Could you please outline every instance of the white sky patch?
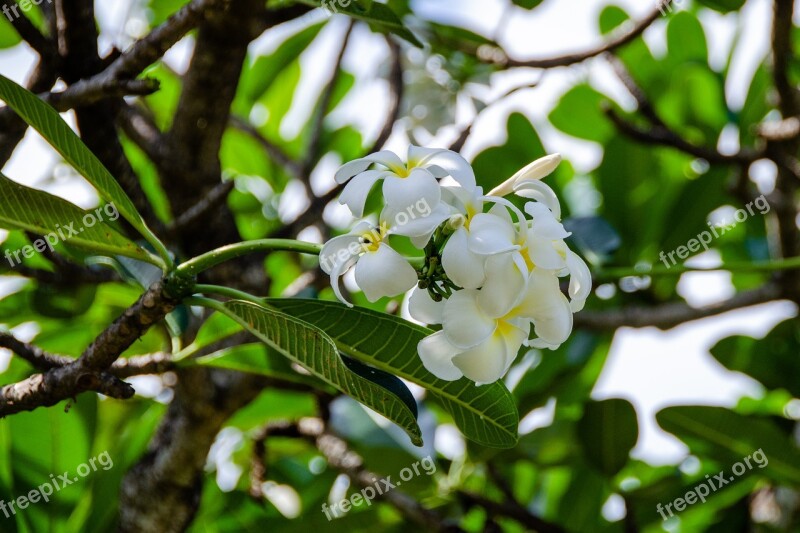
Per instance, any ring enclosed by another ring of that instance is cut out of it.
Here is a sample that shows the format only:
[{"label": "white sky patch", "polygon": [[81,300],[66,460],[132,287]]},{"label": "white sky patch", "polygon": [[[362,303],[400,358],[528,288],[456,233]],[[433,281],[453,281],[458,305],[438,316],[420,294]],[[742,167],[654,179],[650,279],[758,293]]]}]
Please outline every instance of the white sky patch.
[{"label": "white sky patch", "polygon": [[682,325],[666,332],[651,328],[635,329],[623,328],[618,331],[612,344],[609,358],[591,396],[596,399],[619,397],[632,401],[636,407],[640,428],[639,442],[633,452],[634,457],[656,464],[676,464],[685,456],[686,447],[656,424],[655,413],[670,405],[711,405],[731,407],[743,396],[762,397],[763,387],[752,379],[742,374],[728,371],[707,352],[717,341],[728,336],[739,334],[761,337],[780,322],[796,315],[796,308],[789,302],[774,302]]}]

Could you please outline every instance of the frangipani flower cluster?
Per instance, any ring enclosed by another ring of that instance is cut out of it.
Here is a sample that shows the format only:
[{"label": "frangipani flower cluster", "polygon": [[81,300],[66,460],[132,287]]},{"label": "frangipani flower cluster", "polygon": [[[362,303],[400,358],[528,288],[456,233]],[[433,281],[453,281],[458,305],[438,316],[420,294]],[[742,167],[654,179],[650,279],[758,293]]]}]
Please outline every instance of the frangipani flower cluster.
[{"label": "frangipani flower cluster", "polygon": [[[552,189],[540,180],[555,169],[562,158],[557,154],[536,160],[487,194],[478,186],[471,166],[456,152],[410,146],[405,162],[393,152],[384,151],[344,164],[335,175],[336,182],[346,185],[338,201],[348,206],[355,216],[362,217],[369,192],[380,181],[385,205],[376,225],[362,220],[350,233],[331,239],[321,250],[321,266],[330,277],[336,296],[349,305],[340,291],[340,279],[349,269],[355,268],[355,281],[370,302],[385,296],[398,296],[410,290],[409,311],[414,319],[442,328],[419,343],[418,352],[425,367],[442,380],[456,380],[465,376],[478,384],[490,383],[504,377],[522,346],[555,349],[565,341],[572,331],[573,313],[581,310],[591,290],[591,275],[584,261],[567,246],[564,239],[570,235],[560,222],[561,211],[559,201]],[[391,235],[404,236],[424,254],[424,258],[405,258],[388,243]],[[527,199],[522,211],[504,197],[512,194]],[[570,277],[566,295],[561,289],[561,279]]]}]

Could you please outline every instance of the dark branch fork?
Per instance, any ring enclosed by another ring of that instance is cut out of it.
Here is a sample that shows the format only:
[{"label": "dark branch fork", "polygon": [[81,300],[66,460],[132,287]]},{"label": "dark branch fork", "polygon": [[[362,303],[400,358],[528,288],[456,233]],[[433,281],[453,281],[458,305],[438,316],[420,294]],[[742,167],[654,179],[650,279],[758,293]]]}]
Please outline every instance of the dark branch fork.
[{"label": "dark branch fork", "polygon": [[[95,340],[78,359],[68,361],[6,337],[0,338],[0,345],[4,345],[36,366],[45,370],[20,382],[0,388],[0,417],[45,406],[51,406],[85,391],[97,391],[112,397],[124,399],[132,397],[135,392],[130,385],[120,380],[111,369],[118,357],[152,326],[164,318],[179,303],[180,297],[169,293],[162,282],[158,282],[145,293],[104,331]],[[133,365],[119,363],[116,370],[124,377],[131,375]]]}]

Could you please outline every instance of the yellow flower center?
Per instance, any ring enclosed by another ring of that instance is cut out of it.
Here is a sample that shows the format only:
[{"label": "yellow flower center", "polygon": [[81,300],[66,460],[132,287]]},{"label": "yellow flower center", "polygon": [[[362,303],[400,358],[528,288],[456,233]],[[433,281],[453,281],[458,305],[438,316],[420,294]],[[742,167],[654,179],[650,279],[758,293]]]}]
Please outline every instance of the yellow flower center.
[{"label": "yellow flower center", "polygon": [[389,229],[386,222],[381,222],[379,226],[361,235],[362,244],[361,244],[363,251],[369,253],[376,252],[386,236]]}]

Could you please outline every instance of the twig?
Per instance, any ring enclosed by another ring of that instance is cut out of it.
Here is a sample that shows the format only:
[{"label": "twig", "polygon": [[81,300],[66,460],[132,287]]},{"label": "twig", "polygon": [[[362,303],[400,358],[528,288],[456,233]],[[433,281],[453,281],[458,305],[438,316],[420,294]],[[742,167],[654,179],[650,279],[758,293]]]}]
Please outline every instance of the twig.
[{"label": "twig", "polygon": [[[399,116],[404,90],[402,57],[400,47],[387,36],[386,41],[389,47],[392,58],[392,67],[388,80],[393,97],[391,107],[381,132],[370,148],[365,152],[368,154],[373,153],[381,149],[388,140],[392,133],[394,125]],[[311,201],[309,207],[291,223],[286,225],[273,235],[279,238],[287,238],[296,236],[300,231],[317,221],[321,220],[325,207],[339,196],[344,187],[343,185],[337,185],[329,191],[321,196],[314,197]]]},{"label": "twig", "polygon": [[167,229],[173,233],[192,224],[220,205],[224,201],[235,186],[234,180],[229,180],[220,183],[215,187],[203,198],[199,202],[183,213],[169,225]]},{"label": "twig", "polygon": [[300,167],[302,176],[307,176],[313,169],[320,156],[319,152],[324,129],[324,121],[327,114],[333,97],[336,84],[340,78],[342,62],[344,58],[354,26],[354,21],[351,20],[342,38],[342,44],[333,65],[331,73],[327,81],[324,86],[322,94],[311,125],[311,132],[305,156]]},{"label": "twig", "polygon": [[686,322],[717,315],[733,310],[765,303],[776,300],[782,297],[781,290],[778,285],[770,283],[758,289],[738,293],[729,299],[719,303],[707,306],[696,308],[681,302],[671,302],[650,307],[632,306],[619,309],[596,311],[583,311],[575,315],[574,320],[575,327],[596,330],[611,330],[623,327],[630,327],[637,328],[653,326],[663,330],[667,330]]},{"label": "twig", "polygon": [[511,96],[521,90],[530,89],[536,87],[539,82],[528,83],[517,87],[512,88],[493,100],[487,103],[485,107],[479,111],[470,123],[468,124],[460,131],[458,136],[448,148],[450,151],[460,152],[463,148],[471,133],[475,123],[484,111],[493,105]]},{"label": "twig", "polygon": [[282,167],[292,177],[301,181],[307,179],[303,173],[301,164],[295,161],[278,146],[273,143],[258,131],[259,130],[245,120],[232,114],[229,120],[231,126],[232,126],[249,136],[261,145],[273,161]]},{"label": "twig", "polygon": [[0,417],[45,406],[50,406],[85,391],[94,390],[115,398],[130,398],[134,393],[133,388],[106,371],[116,360],[122,352],[128,348],[152,326],[173,310],[179,301],[178,295],[169,293],[162,282],[158,282],[142,295],[137,302],[128,309],[94,340],[79,358],[67,364],[30,377],[23,381],[0,388]]},{"label": "twig", "polygon": [[671,147],[698,158],[704,159],[713,164],[737,164],[750,163],[759,158],[760,154],[745,149],[733,154],[724,154],[713,148],[698,146],[685,140],[678,134],[666,127],[654,125],[647,129],[635,125],[622,118],[613,108],[606,108],[605,113],[621,133],[641,143],[662,146]]},{"label": "twig", "polygon": [[[322,418],[305,418],[295,423],[279,423],[268,426],[257,436],[302,438],[315,445],[331,466],[345,474],[356,484],[363,488],[372,486],[382,477],[366,469],[360,456],[351,450],[345,441],[328,431]],[[426,531],[436,531],[459,532],[463,530],[457,526],[450,524],[433,511],[427,509],[414,499],[398,490],[394,489],[376,495],[376,499],[385,501],[393,506],[409,520],[426,528]]]},{"label": "twig", "polygon": [[548,58],[522,60],[508,57],[504,51],[494,48],[488,55],[478,57],[483,61],[495,64],[503,68],[514,67],[525,67],[547,69],[572,65],[614,50],[624,46],[637,38],[656,20],[662,15],[661,11],[671,4],[672,0],[665,0],[660,6],[643,19],[634,23],[628,30],[623,32],[599,46],[585,51]]},{"label": "twig", "polygon": [[[75,362],[74,358],[61,355],[51,354],[34,345],[20,341],[11,334],[0,332],[0,348],[5,348],[27,361],[37,370],[44,371],[65,366]],[[175,366],[170,354],[162,353],[151,354],[119,359],[110,367],[109,374],[121,379],[144,374],[160,374],[174,369]]]},{"label": "twig", "polygon": [[11,24],[23,40],[35,51],[39,54],[40,58],[49,62],[55,64],[57,57],[54,44],[41,33],[25,15],[11,17]]},{"label": "twig", "polygon": [[464,504],[469,507],[476,506],[484,508],[490,515],[504,516],[512,519],[538,533],[565,533],[566,530],[559,525],[550,523],[532,514],[523,508],[506,503],[496,502],[480,495],[464,491],[458,491],[458,495]]},{"label": "twig", "polygon": [[712,163],[723,164],[748,164],[763,156],[761,152],[746,148],[742,148],[736,154],[723,154],[715,148],[694,145],[672,130],[659,116],[644,91],[633,78],[624,65],[617,57],[609,53],[605,55],[618,78],[637,102],[638,112],[651,123],[648,128],[639,127],[625,120],[613,109],[609,107],[604,111],[609,118],[622,133],[642,143],[671,147]]}]

